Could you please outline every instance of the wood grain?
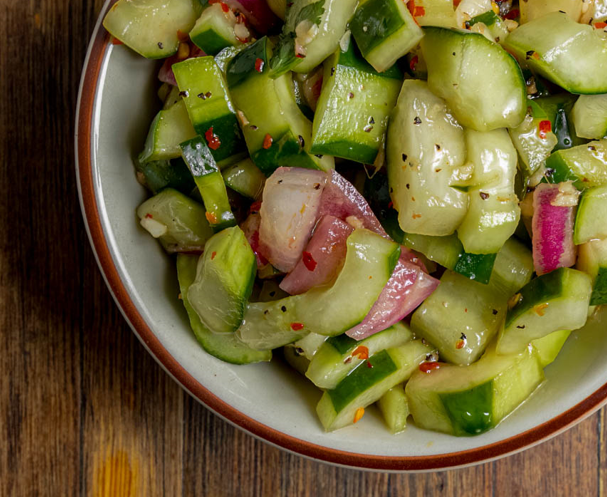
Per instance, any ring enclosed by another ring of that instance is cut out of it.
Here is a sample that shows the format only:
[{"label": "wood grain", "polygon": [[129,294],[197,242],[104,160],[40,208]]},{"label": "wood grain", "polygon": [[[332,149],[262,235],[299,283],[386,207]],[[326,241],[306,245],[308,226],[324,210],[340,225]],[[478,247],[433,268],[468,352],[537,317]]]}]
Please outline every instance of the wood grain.
[{"label": "wood grain", "polygon": [[77,88],[87,43],[102,1],[36,0],[0,0],[0,184],[4,186],[0,203],[0,496],[254,496],[497,496],[602,496],[607,476],[605,410],[553,440],[510,458],[468,469],[440,473],[407,475],[368,473],[323,465],[282,451],[249,437],[221,420],[190,398],[157,366],[131,332],[112,301],[98,271],[83,228],[76,193],[72,136]]}]

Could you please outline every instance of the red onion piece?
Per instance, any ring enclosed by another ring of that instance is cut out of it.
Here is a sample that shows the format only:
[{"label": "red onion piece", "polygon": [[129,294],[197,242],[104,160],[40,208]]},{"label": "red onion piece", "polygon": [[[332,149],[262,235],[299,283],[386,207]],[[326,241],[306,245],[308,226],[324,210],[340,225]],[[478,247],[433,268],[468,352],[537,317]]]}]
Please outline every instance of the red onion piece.
[{"label": "red onion piece", "polygon": [[251,213],[247,218],[240,226],[243,231],[248,242],[256,256],[257,265],[258,269],[268,264],[268,261],[262,253],[259,241],[259,229],[261,218],[259,213]]},{"label": "red onion piece", "polygon": [[265,34],[281,22],[279,18],[272,11],[265,0],[224,0],[222,1],[232,9],[241,11],[247,18],[247,19],[260,34]]}]

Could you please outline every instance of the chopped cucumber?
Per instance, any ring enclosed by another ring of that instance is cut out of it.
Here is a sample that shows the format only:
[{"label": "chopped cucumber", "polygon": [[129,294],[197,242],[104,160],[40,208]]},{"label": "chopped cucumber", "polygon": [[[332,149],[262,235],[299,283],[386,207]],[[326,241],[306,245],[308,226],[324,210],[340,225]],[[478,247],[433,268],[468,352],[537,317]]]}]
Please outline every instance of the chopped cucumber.
[{"label": "chopped cucumber", "polygon": [[304,376],[310,362],[304,355],[299,355],[295,347],[288,345],[283,348],[283,354],[286,361],[291,367]]},{"label": "chopped cucumber", "polygon": [[152,123],[146,139],[144,149],[139,155],[138,160],[141,164],[150,161],[157,161],[178,158],[181,154],[180,143],[196,136],[196,133],[189,119],[185,104],[182,99],[168,109],[159,111]]},{"label": "chopped cucumber", "polygon": [[574,244],[579,245],[589,242],[594,239],[603,239],[607,238],[607,224],[605,220],[607,219],[607,186],[588,188],[582,193],[577,212],[574,231]]},{"label": "chopped cucumber", "polygon": [[468,129],[466,133],[468,156],[467,161],[474,163],[474,173],[470,181],[471,187],[468,191],[470,198],[469,209],[458,229],[458,236],[467,252],[477,254],[488,254],[497,253],[508,239],[514,234],[520,218],[520,210],[514,188],[514,183],[517,170],[517,154],[507,131],[503,129],[486,132],[480,132]]},{"label": "chopped cucumber", "polygon": [[607,94],[601,95],[583,95],[579,97],[573,108],[573,121],[577,135],[584,138],[593,139],[598,140],[607,136]]},{"label": "chopped cucumber", "polygon": [[388,427],[393,434],[401,432],[406,428],[406,422],[410,412],[407,397],[404,390],[404,385],[399,385],[389,390],[378,400],[377,404]]},{"label": "chopped cucumber", "polygon": [[188,59],[172,66],[173,71],[192,123],[196,133],[205,138],[216,161],[222,166],[236,162],[245,157],[246,149],[237,121],[236,115],[231,101],[220,69],[211,56]]},{"label": "chopped cucumber", "polygon": [[496,258],[496,254],[472,254],[462,251],[459,255],[458,260],[453,269],[457,273],[461,274],[471,280],[484,284],[488,284],[490,280]]},{"label": "chopped cucumber", "polygon": [[594,283],[590,305],[594,306],[607,304],[607,240],[593,240],[579,247],[578,258],[576,268],[591,276]]},{"label": "chopped cucumber", "polygon": [[202,205],[179,192],[170,188],[166,188],[161,192],[147,200],[137,208],[137,214],[142,224],[154,237],[158,238],[163,247],[170,253],[177,252],[202,252],[206,241],[213,235],[213,231],[205,217],[205,211]]},{"label": "chopped cucumber", "polygon": [[458,27],[456,19],[454,4],[453,0],[409,0],[409,6],[412,11],[416,21],[421,26],[436,26],[448,28],[453,28]]},{"label": "chopped cucumber", "polygon": [[490,350],[478,362],[466,367],[443,365],[429,374],[422,372],[416,372],[409,381],[405,389],[413,419],[418,427],[458,436],[478,435],[496,426],[528,397],[544,381],[544,374],[536,351],[529,346],[521,354],[501,356]]},{"label": "chopped cucumber", "polygon": [[463,130],[453,118],[443,100],[434,95],[423,81],[405,80],[397,104],[391,115],[387,139],[387,154],[388,174],[394,208],[399,212],[399,224],[402,230],[408,233],[438,236],[452,234],[465,216],[468,205],[468,195],[451,187],[450,183],[458,168],[464,164],[466,153]]},{"label": "chopped cucumber", "polygon": [[479,358],[491,340],[497,333],[506,313],[507,297],[492,288],[480,284],[454,272],[446,271],[441,279],[441,283],[435,291],[413,314],[411,324],[413,332],[436,345],[442,358],[455,364],[471,364]]},{"label": "chopped cucumber", "polygon": [[428,83],[431,90],[437,95],[445,99],[461,124],[479,131],[487,131],[503,127],[516,127],[523,121],[527,107],[526,86],[521,70],[513,57],[498,45],[488,40],[482,34],[436,27],[425,27],[421,45],[428,68]]},{"label": "chopped cucumber", "polygon": [[245,364],[266,361],[270,361],[272,357],[271,351],[258,351],[252,349],[240,341],[235,334],[216,334],[207,329],[189,303],[188,296],[189,290],[196,277],[198,261],[198,256],[193,255],[179,254],[177,258],[177,270],[182,300],[187,312],[193,332],[199,342],[207,352],[221,360],[234,364]]},{"label": "chopped cucumber", "polygon": [[548,171],[547,178],[550,183],[560,183],[568,181],[573,181],[574,186],[581,190],[588,188],[607,184],[607,139],[606,139],[555,152],[548,158],[546,165]]},{"label": "chopped cucumber", "polygon": [[325,389],[333,389],[355,368],[364,360],[387,348],[399,346],[411,340],[413,336],[410,330],[404,324],[400,323],[360,341],[351,338],[344,334],[329,338],[320,348],[312,360],[308,369],[306,375],[317,387]]},{"label": "chopped cucumber", "polygon": [[549,334],[544,337],[534,340],[531,343],[538,354],[538,357],[542,368],[544,368],[553,362],[564,345],[567,339],[572,332],[568,330],[561,330]]},{"label": "chopped cucumber", "polygon": [[582,9],[584,0],[527,0],[519,2],[520,12],[520,20],[521,24],[527,23],[553,12],[562,12],[567,14],[573,21],[578,22],[582,13]]},{"label": "chopped cucumber", "polygon": [[517,294],[517,303],[508,311],[504,328],[497,343],[497,350],[499,354],[508,354],[517,353],[524,349],[531,341],[545,336],[553,332],[564,329],[577,330],[585,325],[588,315],[588,308],[592,291],[592,279],[583,272],[567,268],[561,268],[534,279]]},{"label": "chopped cucumber", "polygon": [[382,72],[392,67],[397,60],[405,55],[418,44],[423,36],[423,32],[417,24],[408,9],[406,4],[401,0],[362,0],[359,4],[350,25],[352,33],[364,57],[377,71]]},{"label": "chopped cucumber", "polygon": [[242,45],[242,43],[236,36],[234,29],[236,22],[236,18],[233,12],[229,9],[226,13],[219,2],[207,7],[198,19],[190,32],[190,38],[192,42],[207,54],[213,56],[217,54],[226,47]]},{"label": "chopped cucumber", "polygon": [[188,167],[182,159],[178,158],[170,161],[166,160],[162,161],[154,161],[143,163],[136,163],[137,172],[143,175],[143,183],[154,195],[166,188],[172,188],[186,195],[190,195],[195,190],[196,186]]},{"label": "chopped cucumber", "polygon": [[587,142],[578,136],[575,131],[575,127],[573,123],[573,107],[578,97],[567,93],[562,94],[542,97],[534,100],[534,112],[537,112],[537,108],[544,112],[551,123],[551,128],[557,139],[557,143],[553,151],[570,148]]},{"label": "chopped cucumber", "polygon": [[488,11],[473,17],[468,23],[471,27],[480,24],[484,25],[488,30],[492,38],[498,43],[503,43],[509,34],[509,30],[500,16],[496,14],[493,10],[488,10]]},{"label": "chopped cucumber", "polygon": [[400,254],[400,247],[395,243],[367,230],[357,229],[347,238],[347,251],[344,266],[334,284],[328,288],[316,288],[300,295],[291,296],[271,303],[252,303],[248,305],[244,323],[238,332],[244,342],[257,349],[271,349],[296,341],[311,332],[329,336],[335,336],[343,333],[361,322],[365,317],[377,299],[391,275]]},{"label": "chopped cucumber", "polygon": [[305,357],[308,361],[312,361],[325,342],[330,338],[326,336],[313,333],[309,333],[308,335],[288,346],[289,347],[294,347],[299,355]]},{"label": "chopped cucumber", "polygon": [[520,26],[509,35],[504,46],[520,60],[526,62],[531,69],[570,92],[576,94],[590,94],[607,93],[607,43],[603,40],[592,26],[579,24],[562,12],[553,12]]},{"label": "chopped cucumber", "polygon": [[256,262],[255,255],[250,247],[242,230],[238,226],[222,230],[207,241],[204,252],[199,261],[196,279],[189,289],[188,294],[188,301],[204,325],[214,333],[230,333],[236,331],[241,325],[248,300],[251,294],[256,273]]},{"label": "chopped cucumber", "polygon": [[206,211],[206,218],[213,228],[222,229],[236,224],[236,220],[232,212],[225,183],[211,152],[202,138],[198,136],[181,144],[182,156],[193,176],[203,200]]},{"label": "chopped cucumber", "polygon": [[227,79],[231,94],[240,119],[245,139],[251,158],[264,174],[268,176],[277,168],[281,166],[299,167],[327,170],[334,168],[333,158],[326,156],[319,158],[309,153],[311,145],[312,123],[303,115],[296,102],[291,74],[287,73],[275,79],[271,79],[268,64],[270,49],[270,41],[264,37],[237,54],[229,63],[227,69]]},{"label": "chopped cucumber", "polygon": [[510,238],[498,253],[491,277],[490,286],[501,292],[505,296],[509,298],[530,282],[534,273],[534,268],[532,252],[528,247],[514,238]]},{"label": "chopped cucumber", "polygon": [[263,191],[265,181],[265,177],[261,171],[255,165],[250,158],[248,158],[224,170],[222,174],[225,182],[227,186],[244,196],[255,200],[260,198]]},{"label": "chopped cucumber", "polygon": [[368,358],[373,367],[367,367],[367,363],[362,363],[337,385],[335,389],[327,390],[323,395],[317,407],[317,412],[321,422],[327,431],[333,431],[355,423],[359,420],[367,406],[377,401],[390,389],[407,380],[432,349],[417,339],[400,346],[384,350]]},{"label": "chopped cucumber", "polygon": [[188,33],[199,15],[202,7],[199,0],[120,0],[114,4],[105,17],[103,23],[104,27],[117,39],[146,58],[155,59],[166,58],[176,53],[180,43],[178,32]]},{"label": "chopped cucumber", "polygon": [[354,43],[349,43],[348,49],[344,51],[341,48],[325,62],[322,89],[314,118],[311,153],[335,156],[367,164],[373,164],[384,145],[390,110],[394,107],[402,82],[402,74],[396,67],[382,74],[378,73],[362,59],[355,49]]}]

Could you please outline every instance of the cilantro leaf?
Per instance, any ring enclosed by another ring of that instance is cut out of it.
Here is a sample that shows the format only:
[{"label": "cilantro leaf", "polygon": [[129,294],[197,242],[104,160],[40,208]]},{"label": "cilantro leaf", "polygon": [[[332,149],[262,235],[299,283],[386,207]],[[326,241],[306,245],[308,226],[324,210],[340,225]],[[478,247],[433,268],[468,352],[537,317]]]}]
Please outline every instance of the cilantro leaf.
[{"label": "cilantro leaf", "polygon": [[320,25],[321,18],[324,13],[325,9],[324,5],[326,0],[318,0],[318,1],[307,5],[300,10],[296,17],[295,26],[297,26],[303,21],[307,20],[316,25]]}]

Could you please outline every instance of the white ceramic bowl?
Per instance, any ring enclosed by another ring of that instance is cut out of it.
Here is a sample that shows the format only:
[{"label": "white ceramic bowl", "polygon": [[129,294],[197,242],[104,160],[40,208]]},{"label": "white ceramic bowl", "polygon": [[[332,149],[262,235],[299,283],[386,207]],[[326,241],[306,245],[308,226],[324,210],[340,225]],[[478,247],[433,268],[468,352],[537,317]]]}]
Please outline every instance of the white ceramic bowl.
[{"label": "white ceramic bowl", "polygon": [[[558,359],[546,372],[547,380],[533,396],[494,430],[477,437],[457,438],[409,427],[404,434],[393,436],[385,429],[379,416],[372,409],[357,425],[329,434],[324,432],[314,413],[319,394],[305,379],[276,360],[269,364],[237,366],[224,363],[205,353],[195,340],[179,300],[174,260],[166,255],[157,242],[140,228],[134,210],[148,195],[135,179],[132,158],[141,148],[150,122],[157,108],[155,73],[159,64],[145,60],[122,46],[114,46],[98,21],[84,68],[79,99],[76,136],[77,169],[82,207],[92,245],[109,288],[128,322],[152,355],[185,389],[220,416],[242,429],[277,446],[315,459],[352,467],[399,471],[442,469],[483,462],[527,448],[564,430],[598,409],[607,398],[607,340],[604,335],[607,319],[599,320],[572,335]],[[101,18],[112,2],[108,1],[101,13]]]}]

